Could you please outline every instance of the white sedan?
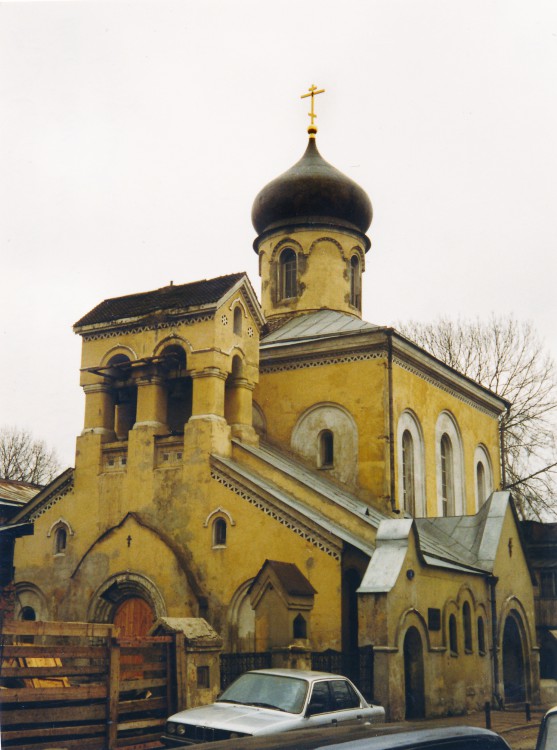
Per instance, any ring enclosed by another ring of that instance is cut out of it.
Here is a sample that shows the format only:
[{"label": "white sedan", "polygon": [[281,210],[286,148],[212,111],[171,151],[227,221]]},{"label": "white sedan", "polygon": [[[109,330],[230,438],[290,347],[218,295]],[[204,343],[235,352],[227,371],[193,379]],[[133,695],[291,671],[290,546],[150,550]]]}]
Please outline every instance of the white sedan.
[{"label": "white sedan", "polygon": [[180,747],[187,745],[257,735],[273,734],[306,728],[352,724],[384,722],[386,713],[381,706],[368,703],[348,679],[336,674],[289,669],[269,669],[246,672],[224,691],[215,703],[206,706],[184,710],[168,718],[161,741],[168,747]]}]

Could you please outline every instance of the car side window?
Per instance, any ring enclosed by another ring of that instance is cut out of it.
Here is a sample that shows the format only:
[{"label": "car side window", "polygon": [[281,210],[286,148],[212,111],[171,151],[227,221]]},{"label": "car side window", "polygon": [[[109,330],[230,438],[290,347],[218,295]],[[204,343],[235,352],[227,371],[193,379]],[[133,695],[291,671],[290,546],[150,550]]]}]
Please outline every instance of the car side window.
[{"label": "car side window", "polygon": [[331,711],[333,709],[328,682],[324,681],[314,683],[311,697],[308,706],[308,714],[312,715],[324,713]]},{"label": "car side window", "polygon": [[330,684],[337,710],[342,710],[360,707],[360,700],[350,684],[344,680],[333,680]]}]

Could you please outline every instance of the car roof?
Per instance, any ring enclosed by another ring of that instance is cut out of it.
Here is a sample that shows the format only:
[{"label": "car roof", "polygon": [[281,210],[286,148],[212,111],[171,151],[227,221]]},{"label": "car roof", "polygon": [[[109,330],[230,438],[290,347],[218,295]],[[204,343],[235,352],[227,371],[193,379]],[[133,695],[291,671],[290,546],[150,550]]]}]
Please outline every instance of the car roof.
[{"label": "car roof", "polygon": [[[423,728],[416,724],[402,723],[398,724],[365,724],[295,730],[283,733],[245,737],[234,740],[234,750],[320,750],[325,747],[329,750],[383,750],[390,748],[415,748],[425,750],[432,744],[440,744],[448,743],[452,740],[463,741],[477,739],[498,742],[500,747],[508,749],[508,745],[496,734],[486,729],[464,726],[432,728]],[[211,750],[230,750],[230,740],[211,743]]]},{"label": "car roof", "polygon": [[341,679],[347,679],[346,677],[340,674],[308,670],[282,668],[270,668],[268,669],[250,670],[249,674],[269,674],[278,676],[293,677],[309,680],[328,678]]}]

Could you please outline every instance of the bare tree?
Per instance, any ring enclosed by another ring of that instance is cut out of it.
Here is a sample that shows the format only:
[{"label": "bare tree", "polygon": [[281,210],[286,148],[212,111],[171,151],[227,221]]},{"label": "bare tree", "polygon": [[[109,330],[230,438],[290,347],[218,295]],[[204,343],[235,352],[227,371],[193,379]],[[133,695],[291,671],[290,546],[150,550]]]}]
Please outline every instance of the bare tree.
[{"label": "bare tree", "polygon": [[42,485],[46,484],[52,480],[60,470],[60,466],[55,451],[46,447],[44,441],[34,439],[29,431],[13,427],[5,427],[0,429],[0,477]]},{"label": "bare tree", "polygon": [[493,315],[488,321],[441,318],[432,323],[407,322],[399,326],[401,333],[427,350],[440,360],[511,402],[512,406],[501,418],[504,451],[503,470],[505,488],[511,489],[520,515],[524,518],[542,518],[556,513],[554,477],[557,469],[556,429],[557,397],[557,383],[555,366],[531,324],[527,322],[520,323],[512,317],[498,317]]}]

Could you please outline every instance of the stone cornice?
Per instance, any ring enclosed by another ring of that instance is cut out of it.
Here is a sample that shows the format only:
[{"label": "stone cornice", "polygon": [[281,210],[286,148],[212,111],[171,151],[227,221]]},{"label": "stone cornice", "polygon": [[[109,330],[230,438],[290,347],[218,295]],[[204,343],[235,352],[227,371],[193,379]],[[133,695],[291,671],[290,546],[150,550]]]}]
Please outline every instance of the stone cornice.
[{"label": "stone cornice", "polygon": [[484,413],[496,418],[508,407],[508,402],[440,361],[390,328],[383,328],[351,333],[272,343],[261,346],[260,372],[264,374],[336,364],[388,358],[389,338],[392,342],[393,362],[400,367]]}]

